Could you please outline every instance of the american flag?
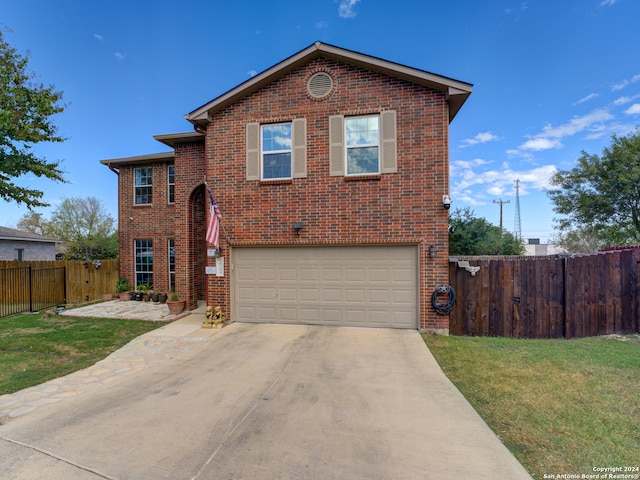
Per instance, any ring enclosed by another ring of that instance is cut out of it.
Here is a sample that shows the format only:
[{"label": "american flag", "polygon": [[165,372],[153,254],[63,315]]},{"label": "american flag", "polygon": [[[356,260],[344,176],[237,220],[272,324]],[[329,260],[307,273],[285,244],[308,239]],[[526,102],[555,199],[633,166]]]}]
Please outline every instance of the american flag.
[{"label": "american flag", "polygon": [[221,214],[210,190],[208,190],[210,201],[210,212],[206,235],[206,241],[209,243],[214,245],[216,249],[219,248],[219,234],[220,222],[222,218]]}]

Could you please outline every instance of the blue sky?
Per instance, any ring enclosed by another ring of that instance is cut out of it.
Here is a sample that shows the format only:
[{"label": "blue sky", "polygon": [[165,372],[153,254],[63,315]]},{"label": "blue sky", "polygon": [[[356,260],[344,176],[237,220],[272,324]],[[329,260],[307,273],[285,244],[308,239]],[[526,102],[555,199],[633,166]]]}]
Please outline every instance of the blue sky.
[{"label": "blue sky", "polygon": [[[0,25],[7,41],[21,52],[31,51],[30,66],[40,81],[63,91],[67,110],[54,118],[60,133],[69,139],[65,143],[39,146],[35,150],[49,159],[62,159],[69,184],[60,184],[29,176],[19,179],[22,183],[45,191],[45,200],[55,208],[64,197],[99,197],[117,219],[117,178],[99,160],[167,151],[167,147],[153,140],[152,135],[193,130],[182,116],[316,41],[320,41],[474,84],[474,92],[450,126],[451,195],[454,209],[468,207],[497,226],[499,219],[498,199],[511,202],[503,206],[504,228],[513,232],[515,215],[514,181],[519,178],[522,236],[546,241],[553,232],[553,210],[545,192],[554,170],[572,168],[583,150],[598,155],[610,142],[612,134],[627,135],[640,124],[640,41],[637,24],[640,15],[640,3],[635,0],[571,0],[489,1],[373,0],[169,1],[92,1],[0,0]],[[14,226],[27,209],[0,201],[1,225]],[[52,208],[39,210],[48,216]]]}]

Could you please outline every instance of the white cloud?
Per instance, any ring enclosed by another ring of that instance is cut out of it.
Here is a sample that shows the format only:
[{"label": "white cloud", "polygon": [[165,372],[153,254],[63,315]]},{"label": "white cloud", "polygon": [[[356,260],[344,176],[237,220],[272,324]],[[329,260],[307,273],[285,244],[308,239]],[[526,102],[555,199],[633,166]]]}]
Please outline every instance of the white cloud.
[{"label": "white cloud", "polygon": [[254,77],[257,73],[257,71],[255,70],[251,70],[246,73],[251,77]]},{"label": "white cloud", "polygon": [[588,101],[599,96],[600,95],[596,93],[592,93],[580,99],[572,105],[578,105]]},{"label": "white cloud", "polygon": [[103,36],[97,33],[94,33],[93,36],[96,40],[102,41],[104,40]]},{"label": "white cloud", "polygon": [[500,138],[491,132],[480,132],[475,137],[462,140],[462,147],[465,147],[481,143],[483,144],[492,141],[498,140]]},{"label": "white cloud", "polygon": [[610,6],[614,5],[617,1],[618,0],[604,0],[598,5],[601,7],[606,6]]},{"label": "white cloud", "polygon": [[115,52],[114,55],[118,60],[124,60],[125,56],[125,55],[120,52]]},{"label": "white cloud", "polygon": [[625,79],[626,80],[624,80],[617,84],[615,84],[611,87],[612,91],[618,91],[624,89],[629,83],[629,81]]},{"label": "white cloud", "polygon": [[591,127],[592,125],[612,119],[613,117],[606,109],[598,109],[586,115],[572,118],[568,123],[555,127],[548,125],[543,128],[543,133],[537,136],[540,137],[545,137],[560,138],[573,135]]},{"label": "white cloud", "polygon": [[316,29],[320,29],[327,28],[328,26],[327,22],[323,21],[320,21],[316,23],[315,26]]},{"label": "white cloud", "polygon": [[520,145],[519,149],[524,150],[531,150],[536,151],[547,150],[556,148],[560,148],[563,146],[559,139],[555,138],[552,139],[543,137],[540,137],[531,139]]},{"label": "white cloud", "polygon": [[634,83],[638,81],[640,81],[640,74],[633,76],[631,80],[632,83]]},{"label": "white cloud", "polygon": [[604,123],[614,118],[612,114],[605,108],[601,108],[582,116],[576,116],[566,123],[558,126],[546,125],[539,134],[533,135],[516,149],[507,150],[507,154],[511,156],[521,156],[527,158],[527,151],[540,151],[561,148],[563,147],[562,139],[584,131],[588,132],[586,138],[592,139],[600,137],[605,133],[606,127]]},{"label": "white cloud", "polygon": [[628,115],[635,115],[640,114],[640,104],[636,103],[631,106],[626,110],[623,112],[626,113]]},{"label": "white cloud", "polygon": [[513,170],[506,161],[498,168],[484,170],[482,168],[492,163],[481,159],[477,159],[470,161],[453,161],[451,165],[451,195],[453,199],[475,206],[488,204],[497,196],[514,196],[514,180],[520,179],[520,195],[526,195],[532,190],[544,190],[550,187],[550,179],[557,169],[554,165],[546,165],[527,170]]},{"label": "white cloud", "polygon": [[613,102],[613,103],[614,106],[618,106],[623,105],[630,102],[632,98],[624,96],[622,97],[620,97]]},{"label": "white cloud", "polygon": [[361,0],[341,0],[338,9],[338,13],[341,18],[353,18],[357,15],[352,8]]}]

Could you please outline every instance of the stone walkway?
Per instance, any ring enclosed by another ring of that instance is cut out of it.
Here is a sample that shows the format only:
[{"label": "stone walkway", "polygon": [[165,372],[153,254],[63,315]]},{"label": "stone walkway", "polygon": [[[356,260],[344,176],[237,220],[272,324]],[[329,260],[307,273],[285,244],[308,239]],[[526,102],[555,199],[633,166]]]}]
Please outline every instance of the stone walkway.
[{"label": "stone walkway", "polygon": [[155,305],[142,302],[121,302],[117,300],[66,311],[62,316],[79,316],[87,318],[120,318],[170,322],[167,325],[138,337],[106,358],[90,367],[36,386],[13,393],[0,396],[0,424],[5,423],[12,418],[31,412],[38,408],[81,394],[114,381],[121,377],[132,375],[198,346],[220,330],[202,328],[202,321],[205,307],[177,316],[168,315],[168,307],[164,305]]}]

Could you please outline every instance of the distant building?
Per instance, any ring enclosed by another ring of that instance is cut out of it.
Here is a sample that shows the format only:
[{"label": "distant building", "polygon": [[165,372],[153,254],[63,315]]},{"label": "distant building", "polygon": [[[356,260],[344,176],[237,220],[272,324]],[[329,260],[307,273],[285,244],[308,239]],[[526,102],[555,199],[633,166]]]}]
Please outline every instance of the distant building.
[{"label": "distant building", "polygon": [[56,260],[56,245],[61,240],[52,239],[36,234],[25,232],[10,228],[0,226],[0,260],[18,261],[29,260]]},{"label": "distant building", "polygon": [[527,244],[524,245],[526,250],[525,255],[530,256],[541,256],[554,255],[564,253],[566,253],[564,249],[558,245],[554,244],[541,244],[539,238],[529,238]]}]

